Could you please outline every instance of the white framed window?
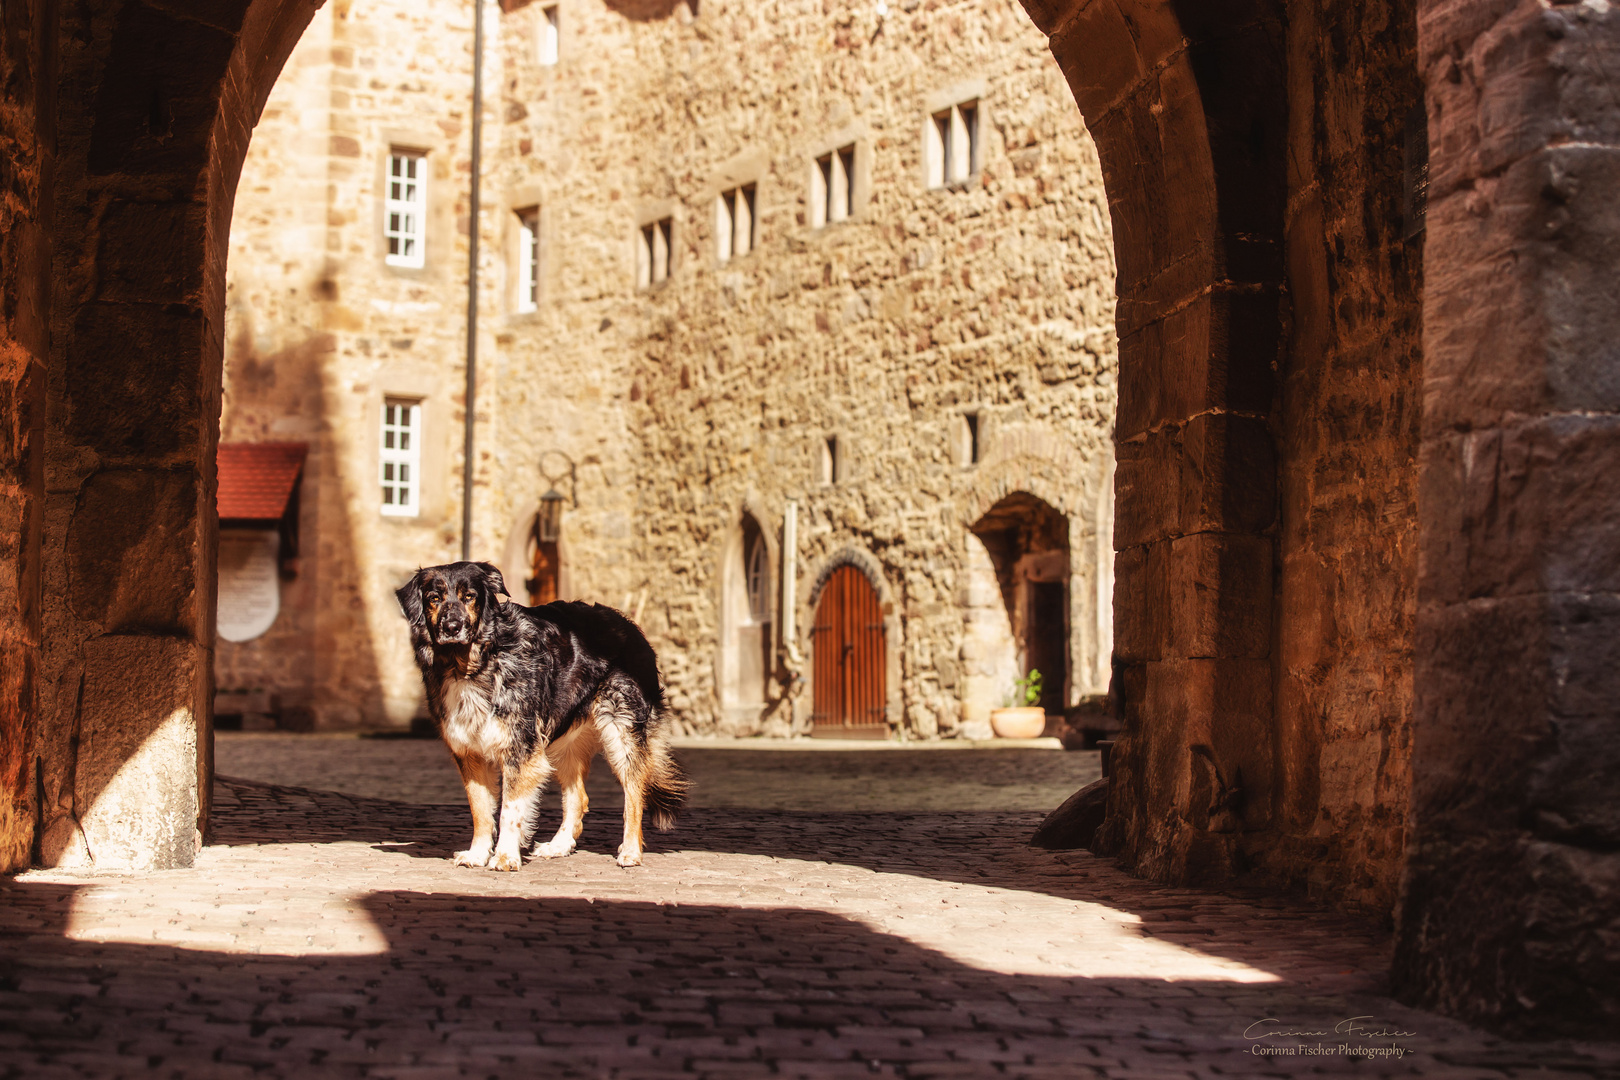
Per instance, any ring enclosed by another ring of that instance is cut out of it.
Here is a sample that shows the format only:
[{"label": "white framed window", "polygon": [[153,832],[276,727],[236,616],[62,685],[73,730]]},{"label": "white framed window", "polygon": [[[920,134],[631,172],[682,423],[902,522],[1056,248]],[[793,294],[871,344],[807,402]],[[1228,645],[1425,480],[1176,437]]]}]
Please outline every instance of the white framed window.
[{"label": "white framed window", "polygon": [[392,150],[388,156],[385,186],[384,227],[387,265],[419,268],[424,265],[424,243],[426,160],[422,153],[403,150]]},{"label": "white framed window", "polygon": [[847,219],[854,209],[855,145],[851,144],[819,157],[812,172],[811,223],[813,227],[822,227],[830,223]]},{"label": "white framed window", "polygon": [[717,255],[722,262],[732,257],[746,255],[757,246],[756,185],[746,185],[722,193],[717,200],[716,218]]},{"label": "white framed window", "polygon": [[382,414],[380,462],[381,497],[380,512],[386,516],[415,516],[419,514],[420,478],[421,404],[417,401],[389,398],[384,403]]},{"label": "white framed window", "polygon": [[667,217],[642,226],[638,244],[637,287],[645,288],[668,279],[671,267],[672,220]]},{"label": "white framed window", "polygon": [[980,168],[980,148],[979,107],[977,101],[966,101],[936,113],[931,117],[925,133],[928,187],[936,187],[966,183]]},{"label": "white framed window", "polygon": [[560,40],[559,6],[555,4],[541,6],[537,31],[537,60],[541,66],[553,66],[559,62]]},{"label": "white framed window", "polygon": [[535,312],[538,306],[539,262],[539,216],[537,207],[517,212],[518,221],[517,288],[515,310],[520,313]]}]

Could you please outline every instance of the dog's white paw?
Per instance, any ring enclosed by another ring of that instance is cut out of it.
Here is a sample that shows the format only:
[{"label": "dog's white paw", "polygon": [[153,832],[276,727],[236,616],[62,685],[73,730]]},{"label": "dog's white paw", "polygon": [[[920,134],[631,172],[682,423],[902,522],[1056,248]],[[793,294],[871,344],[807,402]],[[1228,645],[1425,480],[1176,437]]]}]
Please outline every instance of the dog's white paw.
[{"label": "dog's white paw", "polygon": [[451,860],[455,866],[481,868],[489,863],[490,853],[488,849],[475,849],[455,852]]},{"label": "dog's white paw", "polygon": [[519,870],[523,864],[520,855],[513,853],[497,851],[492,859],[488,864],[489,870],[510,872]]},{"label": "dog's white paw", "polygon": [[554,839],[538,846],[534,850],[535,855],[546,859],[565,857],[573,853],[576,848],[576,842],[571,839],[554,838]]},{"label": "dog's white paw", "polygon": [[628,849],[621,847],[616,861],[619,866],[628,868],[642,865],[642,851],[638,849]]}]

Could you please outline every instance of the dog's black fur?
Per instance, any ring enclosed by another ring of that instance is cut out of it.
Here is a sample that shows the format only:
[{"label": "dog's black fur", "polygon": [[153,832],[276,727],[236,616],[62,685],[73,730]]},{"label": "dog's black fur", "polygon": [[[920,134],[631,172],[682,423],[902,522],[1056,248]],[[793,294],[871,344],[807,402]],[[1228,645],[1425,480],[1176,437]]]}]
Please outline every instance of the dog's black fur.
[{"label": "dog's black fur", "polygon": [[[489,563],[464,562],[422,569],[396,594],[410,626],[414,657],[423,674],[429,708],[466,781],[475,824],[474,845],[455,860],[472,866],[488,863],[494,841],[489,773],[499,771],[500,843],[493,866],[514,870],[518,838],[507,830],[533,831],[532,809],[553,763],[560,769],[565,798],[565,826],[541,854],[567,854],[584,813],[584,773],[594,750],[602,749],[626,791],[626,832],[619,862],[630,866],[640,862],[640,817],[644,810],[659,829],[672,828],[687,782],[667,752],[662,731],[663,701],[655,652],[635,624],[611,607],[562,601],[532,608],[500,600],[506,592],[500,571]],[[579,813],[572,813],[571,793],[578,793]]]}]

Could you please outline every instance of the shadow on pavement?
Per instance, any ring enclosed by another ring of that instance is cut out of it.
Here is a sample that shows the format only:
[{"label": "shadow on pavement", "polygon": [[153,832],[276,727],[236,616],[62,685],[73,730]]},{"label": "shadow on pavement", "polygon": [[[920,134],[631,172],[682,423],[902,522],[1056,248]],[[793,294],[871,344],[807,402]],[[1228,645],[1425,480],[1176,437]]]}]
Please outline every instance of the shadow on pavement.
[{"label": "shadow on pavement", "polygon": [[[1306,996],[1287,984],[1198,983],[1012,975],[982,970],[840,916],[817,911],[384,891],[359,898],[386,948],[371,955],[264,956],[167,945],[83,942],[65,936],[76,885],[13,881],[0,914],[0,1077],[125,1074],[222,1077],[636,1076],[740,1076],[1067,1077],[1213,1069],[1241,1073],[1265,1069],[1244,1029],[1262,1017],[1375,1015],[1388,1001]],[[1420,1038],[1395,1041],[1433,1063]],[[1354,1073],[1358,1062],[1341,1058],[1322,1067]]]}]

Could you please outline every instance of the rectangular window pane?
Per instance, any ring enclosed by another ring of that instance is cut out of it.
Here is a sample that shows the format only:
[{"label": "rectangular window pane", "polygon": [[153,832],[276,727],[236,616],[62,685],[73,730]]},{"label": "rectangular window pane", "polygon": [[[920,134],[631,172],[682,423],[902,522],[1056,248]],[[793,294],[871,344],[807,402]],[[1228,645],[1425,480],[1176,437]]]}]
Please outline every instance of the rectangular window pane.
[{"label": "rectangular window pane", "polygon": [[969,179],[975,168],[975,157],[977,125],[977,112],[976,103],[966,103],[956,108],[952,136],[952,181],[963,182]]},{"label": "rectangular window pane", "polygon": [[927,164],[928,170],[928,184],[932,187],[944,186],[950,179],[949,164],[951,157],[952,111],[948,110],[932,117],[932,121],[928,128]]},{"label": "rectangular window pane", "polygon": [[413,494],[419,471],[419,440],[411,437],[420,427],[421,405],[416,403],[388,400],[381,411],[380,464],[379,472],[383,494],[380,511],[386,516],[416,516],[419,499]]},{"label": "rectangular window pane", "polygon": [[755,186],[747,186],[738,190],[735,202],[735,221],[733,246],[736,253],[740,255],[749,253],[755,247]]},{"label": "rectangular window pane", "polygon": [[559,18],[557,5],[542,7],[539,26],[538,61],[541,65],[554,65],[558,63],[560,51]]},{"label": "rectangular window pane", "polygon": [[832,155],[817,159],[812,178],[811,223],[814,228],[824,226],[829,220],[828,210],[830,197],[833,185],[832,164]]},{"label": "rectangular window pane", "polygon": [[855,147],[851,145],[839,151],[841,175],[841,199],[846,217],[853,213],[854,207],[855,165]]},{"label": "rectangular window pane", "polygon": [[716,252],[718,260],[725,261],[731,257],[734,247],[735,205],[736,191],[724,192],[717,200],[716,209]]},{"label": "rectangular window pane", "polygon": [[385,186],[385,236],[386,262],[391,265],[410,267],[422,267],[421,225],[425,218],[425,188],[418,178],[425,175],[423,154],[397,151],[389,155],[387,172],[391,179]]},{"label": "rectangular window pane", "polygon": [[538,209],[518,212],[518,252],[516,310],[520,312],[531,312],[537,310],[539,254],[538,241]]}]

